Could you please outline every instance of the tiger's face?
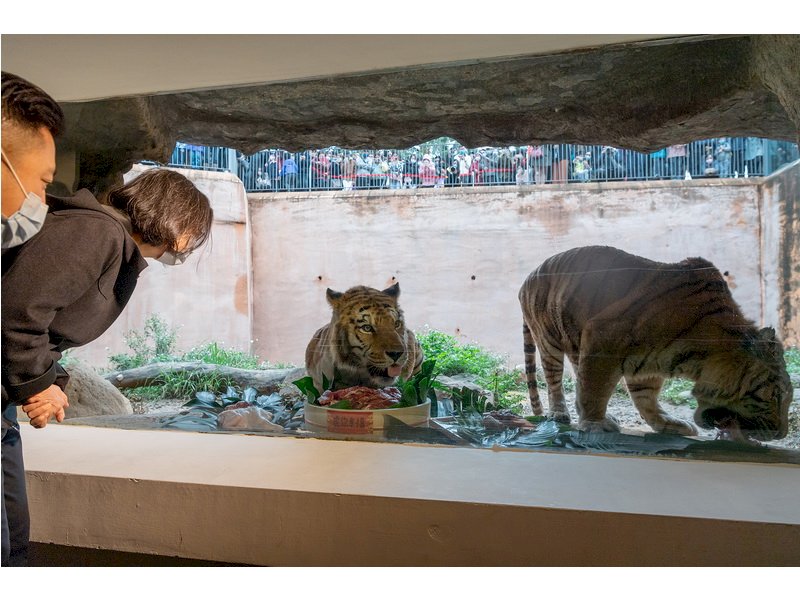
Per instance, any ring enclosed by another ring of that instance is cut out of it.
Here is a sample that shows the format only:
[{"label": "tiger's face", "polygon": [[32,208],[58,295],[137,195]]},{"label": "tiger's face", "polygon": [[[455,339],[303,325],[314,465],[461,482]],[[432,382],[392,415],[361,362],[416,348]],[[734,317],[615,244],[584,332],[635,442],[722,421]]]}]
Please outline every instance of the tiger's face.
[{"label": "tiger's face", "polygon": [[732,373],[731,377],[738,376],[745,390],[732,398],[721,395],[718,388],[714,390],[698,384],[692,392],[699,403],[693,419],[699,426],[707,428],[718,428],[724,437],[745,440],[749,437],[764,441],[783,438],[788,434],[789,406],[793,398],[793,390],[784,359],[783,346],[776,340],[774,329],[766,328],[759,331],[758,338],[746,344],[746,351],[751,359],[749,366],[740,373]]},{"label": "tiger's face", "polygon": [[400,374],[408,358],[408,339],[403,314],[398,305],[399,283],[381,291],[363,286],[354,287],[343,293],[327,290],[327,298],[333,309],[333,337],[341,367],[367,372],[374,385],[381,387],[391,385]]}]

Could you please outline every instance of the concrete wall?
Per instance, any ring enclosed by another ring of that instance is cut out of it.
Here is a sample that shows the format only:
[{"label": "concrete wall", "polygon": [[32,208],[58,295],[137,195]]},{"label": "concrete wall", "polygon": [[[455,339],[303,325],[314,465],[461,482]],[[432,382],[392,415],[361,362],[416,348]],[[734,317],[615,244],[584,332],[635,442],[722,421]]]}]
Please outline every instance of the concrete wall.
[{"label": "concrete wall", "polygon": [[759,229],[759,190],[752,179],[723,181],[682,181],[529,187],[522,188],[413,190],[321,194],[310,201],[306,193],[250,196],[254,271],[254,350],[264,358],[302,363],[304,348],[316,328],[329,321],[330,311],[324,298],[327,286],[341,291],[358,283],[378,288],[400,281],[401,301],[409,325],[416,330],[429,326],[508,355],[511,365],[522,363],[521,316],[516,293],[529,272],[548,256],[575,246],[604,243],[660,261],[677,261],[689,256],[704,256],[729,275],[727,281],[746,315],[760,324],[764,318]]},{"label": "concrete wall", "polygon": [[765,180],[762,186],[763,208],[761,221],[764,274],[764,300],[766,324],[775,324],[786,345],[800,346],[800,164],[794,164],[780,170]]},{"label": "concrete wall", "polygon": [[154,262],[144,272],[128,307],[111,329],[93,343],[73,351],[73,355],[102,367],[110,354],[127,351],[123,334],[130,329],[141,330],[148,315],[155,312],[178,329],[180,350],[213,340],[243,351],[251,348],[261,359],[302,364],[305,346],[315,330],[331,318],[324,292],[328,286],[341,291],[359,283],[379,288],[401,282],[401,304],[412,329],[435,328],[483,345],[508,356],[510,366],[522,363],[521,317],[516,294],[527,274],[549,255],[575,246],[606,243],[656,260],[677,261],[689,256],[704,256],[722,271],[745,314],[759,324],[775,326],[788,345],[800,344],[800,235],[799,164],[794,165],[766,179],[708,180],[484,188],[343,192],[250,195],[249,202],[239,180],[230,174],[185,170],[186,174],[210,197],[215,213],[212,245],[183,265],[169,268]]},{"label": "concrete wall", "polygon": [[38,432],[22,422],[32,541],[115,551],[265,566],[546,566],[797,566],[800,562],[800,516],[797,505],[800,471],[797,466],[522,451],[387,443],[373,443],[251,435],[208,435],[196,432],[127,430],[53,424]]},{"label": "concrete wall", "polygon": [[[251,267],[246,195],[240,180],[232,174],[175,169],[190,178],[210,200],[214,213],[211,242],[190,256],[183,265],[168,267],[148,258],[149,267],[143,271],[131,300],[113,326],[94,342],[71,351],[71,355],[98,366],[106,366],[108,355],[128,351],[124,338],[125,332],[134,329],[141,331],[148,316],[156,312],[171,326],[179,328],[178,348],[185,350],[208,341],[224,342],[227,347],[250,351]],[[148,167],[136,166],[126,176],[126,181]]]}]

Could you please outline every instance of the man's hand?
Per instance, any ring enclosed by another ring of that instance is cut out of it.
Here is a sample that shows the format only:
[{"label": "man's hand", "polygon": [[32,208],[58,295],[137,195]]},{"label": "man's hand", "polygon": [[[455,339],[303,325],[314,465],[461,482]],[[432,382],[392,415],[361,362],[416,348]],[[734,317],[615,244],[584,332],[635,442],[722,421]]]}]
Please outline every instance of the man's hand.
[{"label": "man's hand", "polygon": [[62,422],[65,416],[65,409],[69,406],[67,397],[59,387],[52,384],[49,388],[27,399],[22,407],[24,411],[30,419],[30,424],[36,428],[44,428],[53,416],[58,422]]}]

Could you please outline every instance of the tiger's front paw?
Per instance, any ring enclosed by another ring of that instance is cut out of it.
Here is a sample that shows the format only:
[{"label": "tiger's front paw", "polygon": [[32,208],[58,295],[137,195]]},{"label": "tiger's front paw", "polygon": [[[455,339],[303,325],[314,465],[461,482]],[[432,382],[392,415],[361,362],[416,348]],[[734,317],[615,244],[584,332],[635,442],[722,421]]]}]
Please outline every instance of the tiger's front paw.
[{"label": "tiger's front paw", "polygon": [[610,432],[615,433],[620,431],[619,423],[612,417],[608,416],[601,420],[581,420],[578,424],[578,430],[586,432]]},{"label": "tiger's front paw", "polygon": [[698,434],[698,431],[694,424],[684,420],[671,417],[666,417],[659,428],[654,427],[654,430],[659,433],[680,435],[683,436],[694,436]]},{"label": "tiger's front paw", "polygon": [[547,417],[559,423],[570,425],[571,419],[569,412],[555,411],[549,411]]}]

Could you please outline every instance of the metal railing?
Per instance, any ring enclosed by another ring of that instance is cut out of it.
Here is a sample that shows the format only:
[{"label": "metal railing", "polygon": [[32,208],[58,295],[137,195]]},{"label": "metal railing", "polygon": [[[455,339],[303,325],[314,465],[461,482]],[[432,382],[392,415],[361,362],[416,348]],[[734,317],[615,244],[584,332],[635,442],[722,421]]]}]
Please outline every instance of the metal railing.
[{"label": "metal railing", "polygon": [[225,171],[233,172],[232,163],[229,158],[232,150],[222,147],[210,147],[177,142],[168,166],[197,169],[202,170]]},{"label": "metal railing", "polygon": [[248,156],[227,148],[177,144],[169,164],[186,168],[229,171],[238,175],[248,192],[420,188],[541,184],[703,178],[729,178],[767,175],[799,157],[797,144],[759,138],[714,138],[672,146],[647,154],[608,146],[560,144],[465,148],[450,138],[441,138],[428,143],[402,150],[351,150],[335,147],[293,153],[278,149],[263,150]]}]

